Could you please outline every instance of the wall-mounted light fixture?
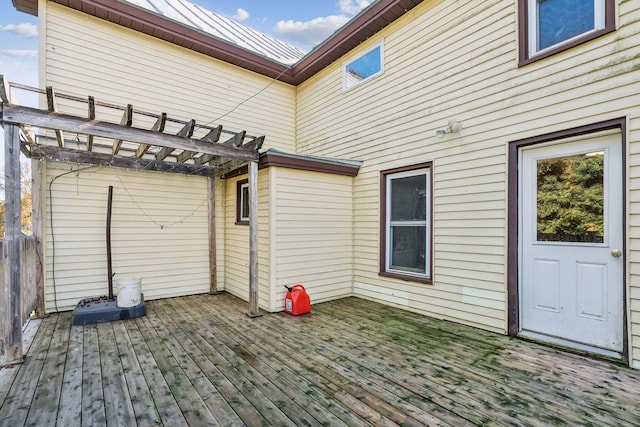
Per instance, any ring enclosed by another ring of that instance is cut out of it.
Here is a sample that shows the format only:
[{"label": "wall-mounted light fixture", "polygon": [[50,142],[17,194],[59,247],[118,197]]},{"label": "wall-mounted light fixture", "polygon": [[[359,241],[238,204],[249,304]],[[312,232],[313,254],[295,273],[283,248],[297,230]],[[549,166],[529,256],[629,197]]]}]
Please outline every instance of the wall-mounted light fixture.
[{"label": "wall-mounted light fixture", "polygon": [[451,120],[446,127],[439,129],[436,131],[436,135],[440,138],[444,138],[447,133],[459,133],[462,129],[463,128],[462,124],[454,120]]}]

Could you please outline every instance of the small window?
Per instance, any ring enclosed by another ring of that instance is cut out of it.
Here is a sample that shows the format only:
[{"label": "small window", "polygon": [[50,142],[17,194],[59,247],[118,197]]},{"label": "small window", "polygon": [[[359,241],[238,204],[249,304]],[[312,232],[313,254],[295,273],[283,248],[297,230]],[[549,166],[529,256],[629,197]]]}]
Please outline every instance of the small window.
[{"label": "small window", "polygon": [[590,40],[614,29],[614,0],[520,0],[520,31],[521,35],[520,56],[521,61],[531,58],[537,59],[548,56]]},{"label": "small window", "polygon": [[243,180],[237,182],[237,193],[236,216],[236,224],[248,224],[250,212],[249,211],[249,189],[248,180]]},{"label": "small window", "polygon": [[368,80],[373,78],[378,75],[382,74],[383,70],[383,43],[381,42],[372,49],[355,59],[343,65],[343,90],[348,90],[361,84]]},{"label": "small window", "polygon": [[431,283],[431,165],[426,163],[421,165],[382,172],[381,183],[382,187],[381,222],[381,251],[380,274],[387,276],[422,282]]}]

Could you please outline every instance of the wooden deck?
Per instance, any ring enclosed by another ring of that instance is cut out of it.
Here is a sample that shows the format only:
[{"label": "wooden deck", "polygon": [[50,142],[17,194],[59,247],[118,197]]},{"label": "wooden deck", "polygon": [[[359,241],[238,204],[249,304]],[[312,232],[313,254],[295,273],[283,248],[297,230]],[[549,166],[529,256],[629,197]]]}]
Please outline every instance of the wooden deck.
[{"label": "wooden deck", "polygon": [[614,364],[540,346],[535,344],[429,318],[355,298],[314,305],[312,314],[294,318],[285,314],[268,314],[252,319],[245,315],[247,304],[225,293],[146,302],[147,316],[137,319],[72,328],[68,312],[42,319],[24,364],[0,371],[0,426],[62,426],[239,425],[260,426],[471,425],[640,425],[640,372]]}]

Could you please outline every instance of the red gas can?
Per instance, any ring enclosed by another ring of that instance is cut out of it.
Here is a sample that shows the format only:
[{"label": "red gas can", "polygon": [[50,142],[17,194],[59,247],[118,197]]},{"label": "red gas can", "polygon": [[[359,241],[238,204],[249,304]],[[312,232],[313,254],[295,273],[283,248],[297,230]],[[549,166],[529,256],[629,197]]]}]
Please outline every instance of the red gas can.
[{"label": "red gas can", "polygon": [[291,287],[285,286],[288,290],[285,299],[285,312],[295,316],[307,313],[309,313],[311,309],[310,302],[310,298],[302,284],[297,284]]}]

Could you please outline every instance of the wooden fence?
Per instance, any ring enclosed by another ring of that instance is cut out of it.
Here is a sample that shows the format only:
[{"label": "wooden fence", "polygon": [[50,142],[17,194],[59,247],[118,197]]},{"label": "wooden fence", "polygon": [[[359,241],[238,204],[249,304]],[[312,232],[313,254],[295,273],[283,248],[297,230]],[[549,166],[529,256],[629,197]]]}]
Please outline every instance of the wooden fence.
[{"label": "wooden fence", "polygon": [[[39,271],[36,247],[36,238],[32,236],[23,236],[19,238],[21,259],[21,288],[22,292],[21,297],[22,306],[21,310],[22,324],[25,325],[31,314],[36,308],[38,304],[37,273]],[[4,361],[4,357],[6,353],[6,344],[10,334],[11,318],[12,309],[10,305],[10,290],[8,252],[7,245],[4,240],[0,240],[0,357],[0,362]]]}]

